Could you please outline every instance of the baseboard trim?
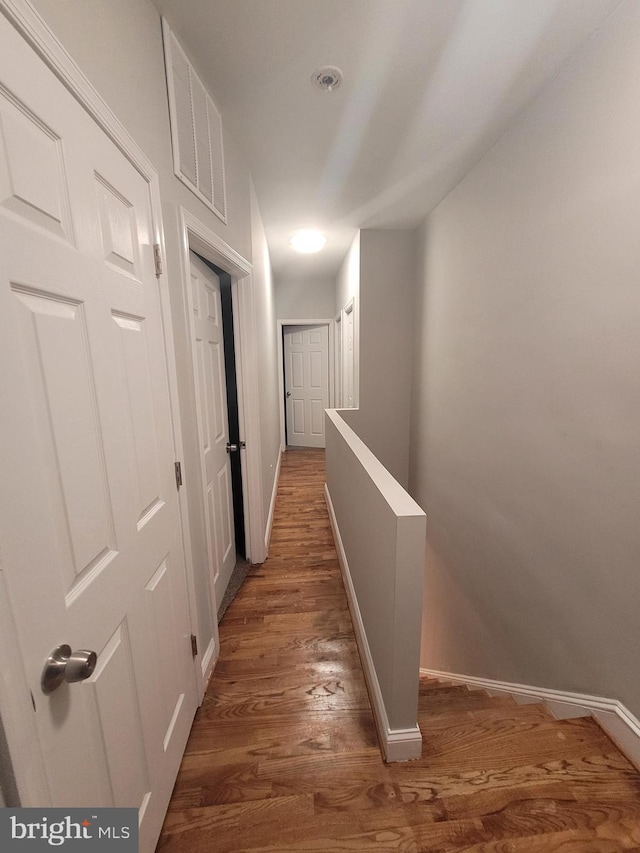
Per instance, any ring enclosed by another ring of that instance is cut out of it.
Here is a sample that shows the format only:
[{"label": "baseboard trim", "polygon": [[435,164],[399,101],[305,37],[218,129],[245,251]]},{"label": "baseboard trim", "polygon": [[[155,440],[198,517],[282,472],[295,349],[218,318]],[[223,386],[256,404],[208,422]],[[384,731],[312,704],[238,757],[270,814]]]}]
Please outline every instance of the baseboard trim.
[{"label": "baseboard trim", "polygon": [[420,670],[421,676],[463,684],[469,687],[483,688],[490,693],[510,694],[517,702],[523,703],[535,701],[543,702],[555,718],[562,719],[592,715],[608,735],[636,768],[640,769],[640,721],[618,700],[584,694],[573,693],[538,687],[422,668]]},{"label": "baseboard trim", "polygon": [[217,644],[215,638],[212,638],[202,657],[201,667],[204,689],[199,701],[201,702],[205,692],[206,692],[206,686],[211,676],[217,658],[216,649]]},{"label": "baseboard trim", "polygon": [[276,500],[280,474],[282,457],[282,450],[279,450],[271,498],[265,533],[265,558],[268,556],[273,524]]},{"label": "baseboard trim", "polygon": [[379,741],[385,761],[390,762],[413,760],[421,757],[422,749],[422,736],[417,723],[414,728],[402,729],[391,729],[366,634],[337,520],[328,487],[326,482],[324,488],[326,502],[353,625],[368,692],[371,703]]}]

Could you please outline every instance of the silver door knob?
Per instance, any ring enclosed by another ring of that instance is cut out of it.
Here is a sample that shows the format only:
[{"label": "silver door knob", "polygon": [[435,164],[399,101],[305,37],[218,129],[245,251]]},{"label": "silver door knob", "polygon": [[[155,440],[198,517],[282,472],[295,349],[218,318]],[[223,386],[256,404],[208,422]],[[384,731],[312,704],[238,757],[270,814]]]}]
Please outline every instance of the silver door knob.
[{"label": "silver door knob", "polygon": [[229,453],[234,452],[238,450],[238,445],[236,444],[227,443],[226,446],[226,452]]},{"label": "silver door knob", "polygon": [[288,399],[291,395],[291,392],[289,391],[286,392],[286,396]]},{"label": "silver door knob", "polygon": [[82,681],[90,677],[95,669],[97,658],[96,652],[87,650],[72,651],[69,645],[63,644],[56,648],[48,657],[42,672],[41,681],[42,693],[49,694],[55,691],[63,682],[72,683]]}]

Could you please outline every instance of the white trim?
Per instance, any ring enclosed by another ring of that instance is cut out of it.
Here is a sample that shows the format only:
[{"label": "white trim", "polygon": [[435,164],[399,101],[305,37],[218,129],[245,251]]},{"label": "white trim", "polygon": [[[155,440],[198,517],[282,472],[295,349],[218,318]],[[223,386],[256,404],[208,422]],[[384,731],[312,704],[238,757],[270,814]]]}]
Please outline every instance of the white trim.
[{"label": "white trim", "polygon": [[265,551],[268,555],[272,531],[277,493],[279,482],[282,458],[282,450],[278,456],[278,460],[275,473],[271,498],[265,534]]},{"label": "white trim", "polygon": [[[167,270],[159,179],[156,169],[89,81],[41,16],[28,0],[0,0],[0,10],[138,172],[145,180],[149,187],[153,234],[153,242],[159,244],[163,270]],[[30,699],[26,705],[24,693],[26,682],[14,663],[9,676],[16,683],[11,691],[0,690],[0,711],[13,763],[13,769],[21,801],[28,805],[35,803],[43,804],[50,800],[43,762],[34,760],[37,740]],[[168,280],[165,271],[158,278],[174,445],[174,459],[184,459],[178,396],[178,386]],[[188,508],[185,499],[178,499],[185,575],[189,597],[192,593],[192,568],[190,544],[185,533],[188,528]],[[18,649],[17,636],[13,622],[3,618],[2,647]],[[0,611],[9,606],[4,585],[0,583]],[[197,684],[197,674],[194,666],[194,679]]]},{"label": "white trim", "polygon": [[252,563],[261,563],[265,560],[264,541],[265,522],[262,501],[262,459],[260,433],[257,338],[255,317],[252,273],[253,265],[186,209],[180,206],[179,213],[181,263],[183,278],[183,299],[190,282],[189,253],[190,249],[211,261],[233,277],[234,313],[234,329],[236,333],[236,368],[241,434],[241,439],[247,443],[244,450],[246,475],[244,494],[244,504],[247,557]]},{"label": "white trim", "polygon": [[[359,315],[356,311],[356,299],[353,295],[340,311],[341,323],[342,346],[341,350],[342,354],[341,377],[342,399],[334,408],[359,408]],[[353,386],[353,406],[348,406],[345,400],[345,390],[348,386],[348,362],[346,358],[346,318],[348,314],[353,314],[353,374],[352,378]]]},{"label": "white trim", "polygon": [[[235,346],[241,339],[239,316],[240,312],[239,301],[239,286],[243,279],[232,279],[232,298],[234,341],[234,345],[236,361],[236,381],[238,416],[239,435],[246,435],[245,401],[243,383],[238,381],[240,370],[240,360],[239,346]],[[247,513],[251,511],[249,504],[250,484],[246,464],[241,464],[242,491],[243,497],[243,511],[245,515],[245,558],[250,558],[246,540],[248,533],[246,527],[248,519]],[[246,456],[246,449],[242,455]]]},{"label": "white trim", "polygon": [[[205,652],[202,656],[201,665],[201,673],[206,689],[206,684],[210,676],[218,656],[216,653],[218,648],[215,637],[213,637],[210,642]],[[216,619],[216,613],[214,613],[212,618]]]},{"label": "white trim", "polygon": [[334,509],[327,484],[324,487],[325,498],[352,619],[355,634],[376,725],[379,740],[385,761],[390,762],[420,759],[422,751],[422,737],[418,725],[408,729],[391,729],[360,611]]},{"label": "white trim", "polygon": [[342,408],[343,403],[342,398],[342,371],[343,367],[342,362],[343,333],[342,330],[342,311],[339,311],[333,321],[334,337],[334,380],[332,392],[332,408]]},{"label": "white trim", "polygon": [[[182,248],[189,247],[196,252],[222,268],[234,277],[241,279],[250,275],[254,266],[183,206],[179,206],[179,218],[183,239]],[[185,233],[187,238],[185,245],[184,238]]]},{"label": "white trim", "polygon": [[482,688],[489,692],[506,693],[514,697],[517,702],[542,701],[557,719],[593,715],[611,738],[636,767],[640,767],[640,721],[618,700],[586,694],[582,694],[501,681],[421,668],[420,676],[463,684],[470,687]]},{"label": "white trim", "polygon": [[334,384],[333,380],[334,362],[334,332],[335,324],[333,319],[289,319],[277,320],[278,374],[280,430],[281,442],[281,452],[286,449],[286,422],[284,374],[283,330],[285,326],[298,325],[312,326],[317,325],[326,325],[328,329],[328,378],[329,408],[333,408],[335,403],[334,398]]},{"label": "white trim", "polygon": [[[206,491],[204,483],[205,476],[203,459],[200,450],[202,441],[200,432],[201,425],[198,413],[196,383],[196,355],[194,347],[195,335],[193,305],[193,294],[190,285],[191,267],[190,260],[187,254],[189,265],[189,275],[185,278],[183,269],[183,287],[182,292],[187,330],[189,354],[192,401],[195,405],[191,406],[191,418],[197,426],[199,469],[199,482],[200,498],[193,509],[198,512],[207,544],[207,555],[200,565],[209,566],[213,557],[213,545],[209,539],[216,534],[207,528],[207,522],[205,517]],[[213,653],[219,642],[217,631],[217,617],[218,603],[215,597],[215,587],[212,579],[210,589],[210,597],[209,604],[213,635],[204,654],[199,653],[194,656],[199,704],[203,699],[207,683],[214,665]],[[194,633],[202,643],[203,637],[199,629],[196,602],[195,583],[190,595],[191,621]],[[186,458],[183,462],[183,486],[179,491],[181,499],[188,506],[189,478],[192,472],[187,469]],[[190,534],[185,536],[191,549]]]},{"label": "white trim", "polygon": [[[354,455],[395,515],[399,517],[425,517],[425,513],[411,496],[384,466],[369,448],[341,416],[341,410],[328,409],[326,415],[335,427],[341,437],[347,444]],[[343,411],[352,411],[347,408]]]},{"label": "white trim", "polygon": [[254,299],[254,289],[252,276],[238,282],[237,295],[237,309],[239,336],[236,342],[236,354],[239,406],[241,402],[244,420],[245,462],[247,486],[244,493],[246,542],[247,560],[254,564],[261,564],[266,558],[264,535],[266,525],[264,515],[262,457],[259,400],[259,369],[258,340]]},{"label": "white trim", "polygon": [[[187,328],[191,329],[190,286],[190,272],[189,250],[193,251],[212,262],[232,276],[232,286],[240,432],[240,439],[245,442],[243,472],[243,506],[246,536],[246,557],[252,563],[262,563],[266,556],[264,537],[264,512],[262,504],[262,465],[258,406],[256,337],[253,298],[252,264],[237,252],[189,211],[180,206],[178,212],[183,311]],[[202,698],[215,658],[212,654],[206,665],[204,659],[196,669],[199,693]],[[196,597],[192,591],[191,600],[192,622],[196,624]],[[192,373],[195,377],[192,348],[189,344]],[[182,489],[183,499],[187,501],[186,489]]]}]

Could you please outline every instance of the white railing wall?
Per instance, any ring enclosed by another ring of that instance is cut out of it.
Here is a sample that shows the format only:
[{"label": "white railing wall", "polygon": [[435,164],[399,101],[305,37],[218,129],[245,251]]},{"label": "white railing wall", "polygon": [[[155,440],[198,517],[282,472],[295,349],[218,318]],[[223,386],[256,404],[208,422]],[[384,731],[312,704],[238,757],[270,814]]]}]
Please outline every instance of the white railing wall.
[{"label": "white railing wall", "polygon": [[426,517],[423,511],[383,466],[336,410],[327,410],[325,414],[326,451],[326,498],[359,648],[383,752],[387,761],[404,760],[421,757],[421,734],[417,723],[423,578],[425,559]]}]

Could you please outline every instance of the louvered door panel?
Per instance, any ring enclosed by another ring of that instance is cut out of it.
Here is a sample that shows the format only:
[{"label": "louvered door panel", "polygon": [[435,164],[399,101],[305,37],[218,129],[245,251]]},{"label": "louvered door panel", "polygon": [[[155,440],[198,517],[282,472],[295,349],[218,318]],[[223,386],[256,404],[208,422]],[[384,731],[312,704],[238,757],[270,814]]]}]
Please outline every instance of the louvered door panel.
[{"label": "louvered door panel", "polygon": [[214,207],[220,216],[226,220],[226,197],[222,124],[222,120],[219,112],[212,101],[208,98],[208,121],[213,181],[213,199]]},{"label": "louvered door panel", "polygon": [[174,173],[184,183],[218,216],[226,223],[226,200],[222,124],[221,115],[177,40],[171,31],[167,21],[163,18],[163,28],[174,164]]},{"label": "louvered door panel", "polygon": [[209,144],[209,128],[207,102],[208,98],[206,91],[197,77],[192,75],[192,97],[194,124],[194,133],[196,146],[197,164],[197,185],[201,193],[207,198],[209,202],[213,202],[213,184],[210,145]]},{"label": "louvered door panel", "polygon": [[192,101],[189,63],[176,42],[172,54],[171,75],[173,87],[173,95],[174,115],[172,119],[172,129],[174,133],[174,158],[177,150],[177,167],[182,175],[192,184],[197,185],[196,149],[194,133],[194,121]]}]

